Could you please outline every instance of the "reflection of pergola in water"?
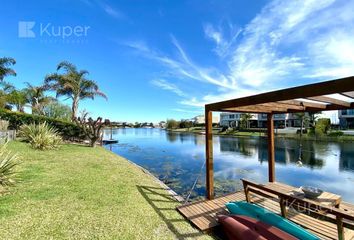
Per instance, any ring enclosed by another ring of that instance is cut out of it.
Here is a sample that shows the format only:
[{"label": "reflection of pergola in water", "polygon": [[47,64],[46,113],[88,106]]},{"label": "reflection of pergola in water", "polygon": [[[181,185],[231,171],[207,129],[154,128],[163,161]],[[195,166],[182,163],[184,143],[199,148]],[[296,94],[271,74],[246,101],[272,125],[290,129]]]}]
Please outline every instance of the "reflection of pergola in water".
[{"label": "reflection of pergola in water", "polygon": [[348,77],[346,78],[318,83],[297,87],[280,90],[242,98],[229,100],[205,105],[206,133],[206,180],[207,198],[211,200],[214,196],[213,161],[212,128],[212,111],[221,112],[253,113],[262,114],[267,114],[268,155],[268,170],[269,182],[275,182],[275,165],[274,142],[274,123],[273,118],[274,114],[294,113],[303,112],[314,112],[334,110],[342,110],[354,108],[354,77]]}]

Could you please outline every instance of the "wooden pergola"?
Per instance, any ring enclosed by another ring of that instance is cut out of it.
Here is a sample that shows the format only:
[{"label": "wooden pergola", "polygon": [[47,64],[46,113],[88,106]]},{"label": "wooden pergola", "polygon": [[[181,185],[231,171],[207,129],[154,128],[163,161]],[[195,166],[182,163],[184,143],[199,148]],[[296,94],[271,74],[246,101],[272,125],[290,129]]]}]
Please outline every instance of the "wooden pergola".
[{"label": "wooden pergola", "polygon": [[244,113],[267,114],[268,157],[268,168],[269,182],[275,182],[275,165],[274,142],[274,126],[273,115],[278,114],[304,112],[314,112],[334,110],[354,109],[354,76],[350,77],[312,84],[270,92],[247,97],[229,100],[205,105],[206,135],[206,179],[207,199],[214,199],[213,157],[212,130],[212,112],[231,112]]}]

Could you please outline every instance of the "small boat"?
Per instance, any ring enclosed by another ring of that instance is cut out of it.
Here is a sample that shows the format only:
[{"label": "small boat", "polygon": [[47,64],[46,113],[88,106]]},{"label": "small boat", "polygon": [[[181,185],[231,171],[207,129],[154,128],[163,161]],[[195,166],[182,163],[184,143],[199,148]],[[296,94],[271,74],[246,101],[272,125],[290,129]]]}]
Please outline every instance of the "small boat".
[{"label": "small boat", "polygon": [[107,140],[102,140],[102,143],[105,145],[118,143],[118,140],[112,139],[105,139]]},{"label": "small boat", "polygon": [[254,204],[248,203],[244,201],[239,201],[237,202],[230,202],[226,204],[228,211],[232,214],[247,216],[258,220],[280,229],[284,231],[299,239],[314,240],[321,240],[318,237],[310,233],[300,226],[274,213]]}]

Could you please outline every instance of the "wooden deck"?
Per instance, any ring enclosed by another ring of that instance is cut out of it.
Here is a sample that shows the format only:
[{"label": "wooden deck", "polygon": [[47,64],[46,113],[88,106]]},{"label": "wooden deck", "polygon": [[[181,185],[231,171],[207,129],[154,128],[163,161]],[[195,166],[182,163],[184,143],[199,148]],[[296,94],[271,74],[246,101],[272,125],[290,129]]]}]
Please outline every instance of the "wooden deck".
[{"label": "wooden deck", "polygon": [[[235,193],[220,197],[213,200],[204,200],[176,207],[178,211],[195,226],[202,231],[208,231],[217,226],[216,215],[226,213],[225,203],[232,201],[240,201],[245,200],[245,196],[243,190]],[[300,225],[322,239],[338,239],[337,234],[337,225],[327,221],[320,220],[310,216],[288,209],[288,219]],[[262,197],[251,192],[252,202],[253,202],[275,213],[280,214],[280,210],[279,203],[275,200]],[[351,213],[354,213],[354,205],[343,202],[340,207]],[[345,231],[345,240],[354,240],[354,231],[346,228]]]}]

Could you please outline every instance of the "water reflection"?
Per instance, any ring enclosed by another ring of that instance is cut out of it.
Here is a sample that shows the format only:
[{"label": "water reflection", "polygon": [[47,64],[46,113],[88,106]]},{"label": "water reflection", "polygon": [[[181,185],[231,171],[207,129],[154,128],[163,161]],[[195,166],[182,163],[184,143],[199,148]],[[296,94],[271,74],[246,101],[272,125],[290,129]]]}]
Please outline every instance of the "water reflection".
[{"label": "water reflection", "polygon": [[339,170],[342,171],[348,170],[354,172],[354,148],[352,144],[348,143],[344,143],[340,145],[340,153]]},{"label": "water reflection", "polygon": [[[117,129],[113,131],[114,138],[119,139],[119,144],[111,147],[114,152],[125,157],[147,169],[181,195],[187,196],[194,182],[198,179],[196,186],[192,192],[191,197],[196,199],[205,195],[205,169],[201,169],[205,160],[205,136],[186,133],[173,133],[158,129]],[[343,199],[354,202],[354,192],[352,188],[354,180],[354,152],[353,143],[331,143],[308,141],[302,141],[301,153],[299,140],[277,139],[275,143],[276,176],[277,180],[294,186],[309,185],[321,187],[325,190],[342,195]],[[217,195],[228,193],[242,188],[239,178],[246,178],[261,182],[267,181],[268,177],[267,160],[268,156],[267,149],[267,142],[265,138],[246,138],[222,137],[214,136],[213,140],[214,150],[214,168],[215,190]],[[303,167],[296,166],[300,156]],[[110,137],[110,131],[105,131],[105,137]]]}]

